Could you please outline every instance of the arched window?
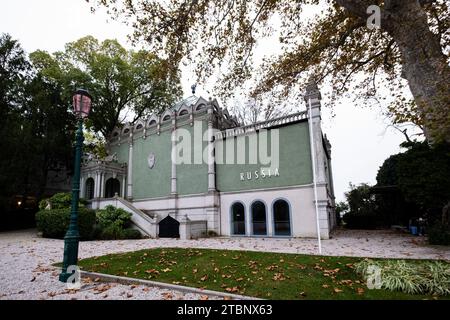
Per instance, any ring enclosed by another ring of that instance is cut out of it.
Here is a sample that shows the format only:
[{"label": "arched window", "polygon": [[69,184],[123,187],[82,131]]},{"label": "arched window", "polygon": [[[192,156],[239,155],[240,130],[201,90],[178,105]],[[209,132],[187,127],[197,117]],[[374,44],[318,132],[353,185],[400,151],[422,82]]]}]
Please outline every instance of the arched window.
[{"label": "arched window", "polygon": [[151,120],[148,125],[151,126],[158,124],[157,123],[157,121],[155,120]]},{"label": "arched window", "polygon": [[239,202],[237,202],[232,205],[231,210],[231,234],[234,235],[244,235],[246,234],[245,221],[245,209],[243,204]]},{"label": "arched window", "polygon": [[138,124],[136,127],[136,130],[140,130],[144,127],[143,126],[142,124]]},{"label": "arched window", "polygon": [[184,109],[180,111],[182,112],[179,113],[179,116],[187,115],[188,114],[188,110]]},{"label": "arched window", "polygon": [[252,234],[255,235],[267,235],[266,207],[264,203],[260,201],[256,201],[252,203],[251,207],[252,229]]},{"label": "arched window", "polygon": [[274,230],[274,235],[283,236],[287,236],[291,235],[290,212],[290,207],[287,201],[281,199],[274,202],[273,207]]},{"label": "arched window", "polygon": [[120,196],[120,183],[118,179],[113,178],[109,178],[106,182],[105,189],[105,198],[110,198],[114,197],[116,193]]},{"label": "arched window", "polygon": [[170,115],[166,115],[165,117],[164,115],[163,121],[167,121],[170,120],[171,116],[170,118]]},{"label": "arched window", "polygon": [[201,104],[197,106],[195,110],[198,111],[204,109],[206,107],[205,104]]},{"label": "arched window", "polygon": [[94,198],[94,180],[93,178],[89,178],[86,180],[85,187],[85,199],[89,200]]}]

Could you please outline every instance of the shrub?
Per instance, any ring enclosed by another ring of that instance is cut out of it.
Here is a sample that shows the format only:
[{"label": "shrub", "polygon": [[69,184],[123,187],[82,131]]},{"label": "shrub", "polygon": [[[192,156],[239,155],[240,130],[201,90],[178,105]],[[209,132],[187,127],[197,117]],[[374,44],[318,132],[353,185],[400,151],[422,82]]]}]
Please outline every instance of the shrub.
[{"label": "shrub", "polygon": [[128,228],[131,223],[131,213],[119,208],[110,205],[102,209],[97,211],[97,223],[98,227],[97,233],[101,239],[105,240],[128,239],[138,239],[142,237],[139,231],[134,229]]},{"label": "shrub", "polygon": [[[51,197],[47,199],[41,200],[39,204],[39,210],[43,210],[48,206],[46,205],[50,204],[51,209],[59,209],[70,208],[71,205],[72,195],[71,193],[56,193]],[[87,203],[85,199],[80,199],[79,202],[79,207],[84,207]]]},{"label": "shrub", "polygon": [[102,209],[97,211],[97,223],[99,224],[100,228],[104,229],[108,227],[113,224],[121,228],[129,226],[131,219],[131,213],[128,212],[120,208],[117,208],[111,205],[109,205]]},{"label": "shrub", "polygon": [[[58,208],[60,209],[40,210],[36,215],[36,223],[38,231],[42,232],[43,237],[52,238],[63,238],[68,229],[70,217],[70,208]],[[82,207],[79,208],[78,221],[78,227],[81,239],[92,239],[94,227],[96,216],[95,211]]]},{"label": "shrub", "polygon": [[442,224],[442,223],[438,223],[429,228],[428,233],[428,241],[430,244],[437,245],[450,245],[450,228],[447,226]]},{"label": "shrub", "polygon": [[124,239],[124,229],[120,226],[115,224],[111,224],[101,229],[100,235],[100,239],[105,240],[113,240]]},{"label": "shrub", "polygon": [[128,228],[123,230],[124,235],[124,239],[141,239],[142,237],[141,233],[139,230],[131,228]]},{"label": "shrub", "polygon": [[363,276],[366,280],[372,276],[373,267],[380,269],[380,282],[379,284],[381,288],[393,291],[400,291],[411,294],[427,294],[450,295],[450,264],[445,262],[438,261],[428,262],[423,262],[399,260],[378,260],[367,259],[355,264],[355,271]]}]

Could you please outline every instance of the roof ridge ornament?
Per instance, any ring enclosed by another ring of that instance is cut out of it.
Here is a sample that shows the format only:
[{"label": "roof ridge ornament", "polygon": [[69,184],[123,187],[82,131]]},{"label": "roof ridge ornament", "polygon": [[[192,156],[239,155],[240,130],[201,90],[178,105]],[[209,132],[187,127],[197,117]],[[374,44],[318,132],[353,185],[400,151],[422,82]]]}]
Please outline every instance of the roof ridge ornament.
[{"label": "roof ridge ornament", "polygon": [[197,85],[195,82],[192,86],[191,84],[191,91],[194,96],[195,94],[195,93]]}]

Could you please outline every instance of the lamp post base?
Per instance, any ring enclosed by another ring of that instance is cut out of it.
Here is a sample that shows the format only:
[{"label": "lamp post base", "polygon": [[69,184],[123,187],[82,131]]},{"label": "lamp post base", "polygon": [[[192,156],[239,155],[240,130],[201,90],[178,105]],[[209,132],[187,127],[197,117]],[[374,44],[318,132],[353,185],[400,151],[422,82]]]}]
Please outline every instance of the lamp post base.
[{"label": "lamp post base", "polygon": [[64,250],[64,255],[62,271],[59,277],[59,281],[66,283],[69,277],[73,274],[73,270],[69,270],[72,272],[67,272],[68,267],[77,265],[78,257],[79,237],[78,232],[72,232],[69,230],[64,239],[65,243]]}]

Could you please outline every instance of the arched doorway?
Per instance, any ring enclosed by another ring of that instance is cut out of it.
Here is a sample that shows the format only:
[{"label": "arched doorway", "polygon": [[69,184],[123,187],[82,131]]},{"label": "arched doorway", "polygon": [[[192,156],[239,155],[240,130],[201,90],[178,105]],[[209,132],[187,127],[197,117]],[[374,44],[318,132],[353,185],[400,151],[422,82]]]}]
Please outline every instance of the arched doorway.
[{"label": "arched doorway", "polygon": [[288,202],[284,200],[280,199],[274,202],[273,207],[274,230],[274,235],[281,236],[291,236],[290,211],[290,207]]},{"label": "arched doorway", "polygon": [[162,219],[159,223],[159,235],[157,235],[161,238],[179,238],[180,236],[179,231],[179,227],[180,223],[175,219],[168,215],[166,218]]},{"label": "arched doorway", "polygon": [[252,234],[255,235],[267,235],[267,227],[266,208],[265,204],[261,201],[256,201],[252,203],[251,207],[252,229]]},{"label": "arched doorway", "polygon": [[84,194],[85,199],[90,200],[94,198],[94,187],[95,185],[94,180],[93,178],[89,178],[86,180],[85,187],[85,196]]},{"label": "arched doorway", "polygon": [[114,178],[110,178],[106,181],[105,190],[105,198],[110,198],[114,197],[116,193],[120,196],[120,183],[118,179]]},{"label": "arched doorway", "polygon": [[234,235],[244,235],[246,234],[245,221],[245,209],[243,204],[239,202],[235,202],[231,207],[231,234]]}]

